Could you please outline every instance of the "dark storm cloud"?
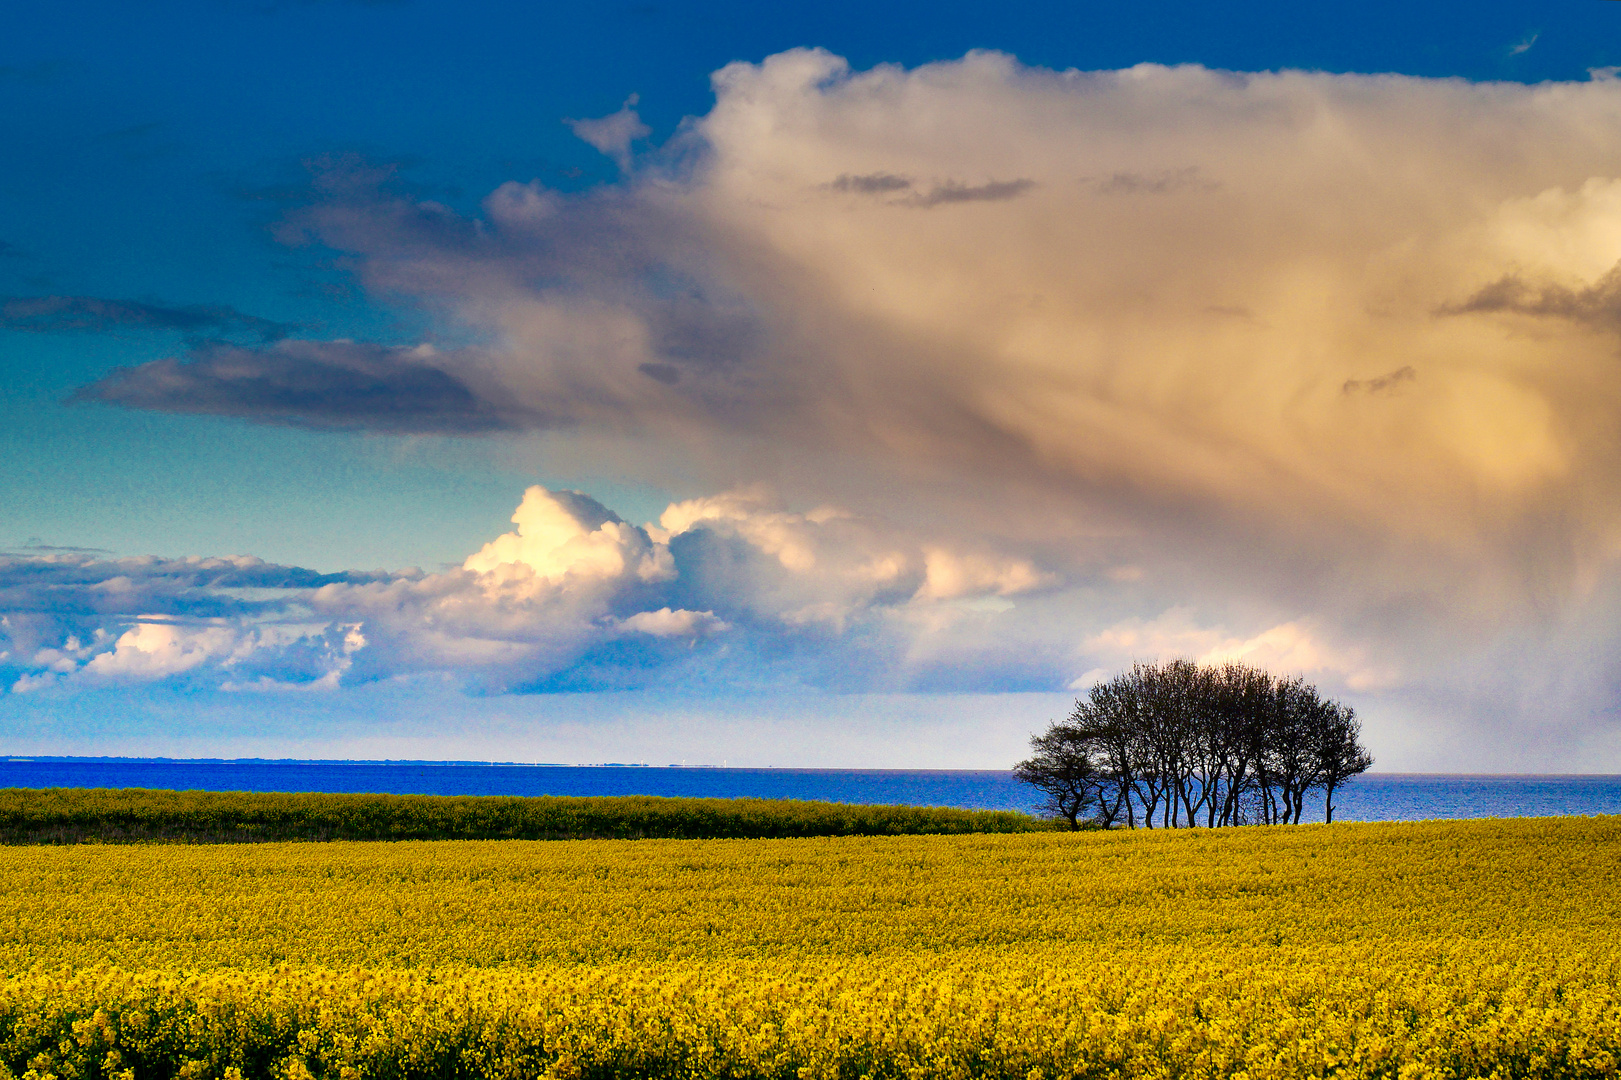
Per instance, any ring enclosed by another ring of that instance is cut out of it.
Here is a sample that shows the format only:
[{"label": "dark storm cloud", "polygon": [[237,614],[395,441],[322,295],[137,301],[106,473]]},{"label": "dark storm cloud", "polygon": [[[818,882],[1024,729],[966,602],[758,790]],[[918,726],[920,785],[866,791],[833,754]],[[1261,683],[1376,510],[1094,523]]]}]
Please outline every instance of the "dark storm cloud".
[{"label": "dark storm cloud", "polygon": [[662,363],[649,363],[640,363],[637,368],[641,373],[659,382],[672,386],[680,382],[680,370],[673,365]]},{"label": "dark storm cloud", "polygon": [[833,190],[850,193],[863,194],[883,194],[912,189],[913,182],[907,178],[887,173],[875,173],[863,175],[842,174],[828,185]]},{"label": "dark storm cloud", "polygon": [[1006,181],[993,181],[978,185],[966,185],[956,181],[950,181],[934,186],[926,193],[921,193],[902,201],[906,205],[925,209],[941,205],[968,202],[997,202],[1010,200],[1018,197],[1037,186],[1034,180],[1023,178]]},{"label": "dark storm cloud", "polygon": [[969,185],[955,179],[936,184],[925,191],[919,189],[913,180],[907,177],[884,172],[868,174],[841,174],[826,186],[829,190],[859,195],[888,195],[909,191],[907,197],[891,201],[893,205],[927,208],[945,204],[968,202],[995,202],[1016,198],[1036,186],[1035,181],[1023,178],[1006,181],[991,181],[978,185]]},{"label": "dark storm cloud", "polygon": [[1598,329],[1609,330],[1621,329],[1621,265],[1617,265],[1590,286],[1575,289],[1556,284],[1534,287],[1515,274],[1507,275],[1481,289],[1460,304],[1443,306],[1435,313],[1444,316],[1475,314],[1509,313],[1560,319]]},{"label": "dark storm cloud", "polygon": [[1348,394],[1362,392],[1372,394],[1390,393],[1403,384],[1417,379],[1416,370],[1410,366],[1404,366],[1382,376],[1365,380],[1347,380],[1342,387],[1342,392]]},{"label": "dark storm cloud", "polygon": [[223,305],[175,305],[85,296],[53,295],[26,297],[18,296],[0,297],[0,328],[37,333],[87,332],[104,333],[132,330],[172,331],[193,335],[213,334],[224,335],[244,334],[267,342],[281,339],[293,328],[289,325],[249,315]]},{"label": "dark storm cloud", "polygon": [[74,394],[74,401],[94,401],[163,412],[230,416],[328,431],[364,429],[406,434],[472,434],[534,426],[536,418],[484,398],[456,376],[428,363],[424,352],[361,343],[288,341],[265,348],[242,348],[216,344],[200,347],[184,360],[170,358],[120,370]]}]

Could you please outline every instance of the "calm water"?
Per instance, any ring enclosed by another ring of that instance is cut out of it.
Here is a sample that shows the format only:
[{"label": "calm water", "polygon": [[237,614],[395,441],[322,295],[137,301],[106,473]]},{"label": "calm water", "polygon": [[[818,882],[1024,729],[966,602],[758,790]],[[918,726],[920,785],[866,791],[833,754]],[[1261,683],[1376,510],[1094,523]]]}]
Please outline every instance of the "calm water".
[{"label": "calm water", "polygon": [[[1032,791],[1003,771],[724,769],[621,766],[551,766],[436,762],[253,761],[56,758],[48,759],[0,759],[0,787],[113,787],[254,791],[384,792],[405,794],[622,795],[789,798],[846,802],[952,806],[980,809],[1034,809]],[[1336,797],[1337,820],[1368,820],[1610,814],[1621,814],[1621,776],[1493,776],[1378,774],[1358,778]]]}]

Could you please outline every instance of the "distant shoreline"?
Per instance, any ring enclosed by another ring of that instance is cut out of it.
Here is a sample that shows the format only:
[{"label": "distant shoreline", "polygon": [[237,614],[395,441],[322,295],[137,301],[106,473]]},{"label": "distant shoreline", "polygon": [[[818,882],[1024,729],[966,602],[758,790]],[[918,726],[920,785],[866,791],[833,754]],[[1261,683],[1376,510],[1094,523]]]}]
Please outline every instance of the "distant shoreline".
[{"label": "distant shoreline", "polygon": [[[1035,813],[1040,794],[1004,769],[857,769],[592,763],[583,765],[506,761],[381,759],[163,758],[9,755],[0,759],[0,789],[134,789],[184,791],[587,798],[637,796],[694,799],[757,799]],[[1350,782],[1336,798],[1336,821],[1390,821],[1621,814],[1621,777],[1604,774],[1461,774],[1370,772]],[[1308,800],[1304,821],[1321,820],[1320,800]]]},{"label": "distant shoreline", "polygon": [[[743,766],[673,763],[660,765],[647,762],[568,762],[462,759],[195,757],[96,755],[0,755],[0,764],[149,764],[195,766],[344,766],[466,768],[697,770],[742,773],[766,771],[799,773],[912,775],[919,774],[960,775],[1007,773],[1007,769],[936,769],[932,768],[799,766],[767,765]],[[1497,780],[1621,780],[1619,773],[1519,773],[1419,772],[1370,770],[1365,777],[1395,780],[1462,779],[1482,781]]]}]

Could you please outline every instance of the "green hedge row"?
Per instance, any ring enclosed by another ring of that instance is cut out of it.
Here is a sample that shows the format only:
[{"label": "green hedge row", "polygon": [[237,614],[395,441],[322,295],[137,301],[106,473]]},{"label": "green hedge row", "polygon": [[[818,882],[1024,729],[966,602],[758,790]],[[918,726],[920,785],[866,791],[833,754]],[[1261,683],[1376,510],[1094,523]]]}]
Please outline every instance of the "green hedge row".
[{"label": "green hedge row", "polygon": [[666,838],[738,838],[1023,832],[1050,827],[1043,821],[1019,812],[741,798],[432,796],[424,795],[212,792],[141,789],[0,789],[0,843],[188,842],[193,843],[310,840]]}]

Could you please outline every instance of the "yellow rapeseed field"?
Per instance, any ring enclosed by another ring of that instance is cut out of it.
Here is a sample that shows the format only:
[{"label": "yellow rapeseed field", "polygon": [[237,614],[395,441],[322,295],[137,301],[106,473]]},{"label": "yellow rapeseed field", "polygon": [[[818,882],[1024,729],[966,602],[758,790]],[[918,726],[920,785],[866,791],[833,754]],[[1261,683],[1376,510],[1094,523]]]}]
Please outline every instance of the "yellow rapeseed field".
[{"label": "yellow rapeseed field", "polygon": [[0,1078],[180,1077],[828,1077],[1616,1077],[1621,1063],[1621,817],[1161,832],[703,841],[438,842],[0,848]]}]

